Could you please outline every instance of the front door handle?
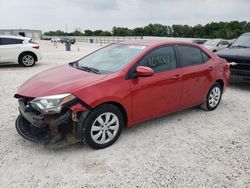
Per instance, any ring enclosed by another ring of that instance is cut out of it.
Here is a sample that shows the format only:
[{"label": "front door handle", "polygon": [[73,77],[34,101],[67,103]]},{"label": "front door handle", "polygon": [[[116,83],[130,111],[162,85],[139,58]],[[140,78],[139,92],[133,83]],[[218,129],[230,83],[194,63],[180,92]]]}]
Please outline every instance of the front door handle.
[{"label": "front door handle", "polygon": [[179,74],[177,75],[173,75],[175,76],[171,77],[171,79],[176,80],[177,80],[179,79],[183,76]]}]

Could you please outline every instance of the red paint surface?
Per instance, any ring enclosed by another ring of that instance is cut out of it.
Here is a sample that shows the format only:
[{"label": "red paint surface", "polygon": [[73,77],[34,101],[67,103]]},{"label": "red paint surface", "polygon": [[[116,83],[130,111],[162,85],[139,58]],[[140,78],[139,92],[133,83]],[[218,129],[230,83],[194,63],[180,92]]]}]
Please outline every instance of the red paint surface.
[{"label": "red paint surface", "polygon": [[[67,64],[45,71],[27,80],[19,89],[17,93],[20,95],[30,97],[38,97],[64,93],[71,93],[86,103],[93,108],[101,104],[110,102],[119,104],[124,108],[127,114],[128,126],[132,126],[136,123],[193,106],[200,104],[205,100],[208,90],[215,81],[220,80],[224,81],[225,89],[228,85],[230,73],[229,66],[225,61],[201,46],[193,43],[181,42],[173,42],[151,41],[138,40],[134,41],[123,42],[120,44],[144,45],[148,47],[122,70],[112,74],[104,75],[89,73],[73,68]],[[149,51],[159,46],[166,45],[177,45],[180,44],[186,44],[196,46],[202,49],[212,57],[208,62],[201,64],[153,74],[152,76],[146,77],[141,77],[130,79],[126,79],[127,73],[134,64]],[[77,111],[80,106],[76,106],[73,110]]]}]

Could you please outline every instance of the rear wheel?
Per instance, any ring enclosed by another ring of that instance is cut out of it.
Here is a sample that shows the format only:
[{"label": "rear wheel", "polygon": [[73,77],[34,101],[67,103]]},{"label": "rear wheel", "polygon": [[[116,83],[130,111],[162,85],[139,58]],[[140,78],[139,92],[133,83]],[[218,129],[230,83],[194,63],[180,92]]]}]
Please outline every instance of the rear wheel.
[{"label": "rear wheel", "polygon": [[91,112],[87,117],[82,126],[82,138],[84,143],[95,149],[102,149],[107,147],[113,144],[119,137],[121,133],[123,125],[124,125],[124,119],[122,114],[119,109],[115,106],[110,104],[106,104],[98,107]]},{"label": "rear wheel", "polygon": [[222,92],[222,88],[220,84],[216,82],[210,89],[208,93],[205,101],[204,102],[201,106],[202,109],[210,111],[215,110],[219,104],[221,100]]},{"label": "rear wheel", "polygon": [[36,59],[35,55],[31,53],[24,53],[20,55],[19,58],[19,64],[21,64],[21,65],[26,67],[30,67],[35,65]]}]

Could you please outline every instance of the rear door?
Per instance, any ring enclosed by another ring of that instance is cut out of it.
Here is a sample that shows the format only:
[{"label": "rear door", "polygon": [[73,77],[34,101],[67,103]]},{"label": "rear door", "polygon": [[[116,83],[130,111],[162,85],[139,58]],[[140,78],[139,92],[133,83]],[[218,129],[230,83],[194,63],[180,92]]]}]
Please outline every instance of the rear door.
[{"label": "rear door", "polygon": [[2,37],[1,39],[0,37],[0,62],[17,62],[19,53],[23,44],[23,40],[19,39],[10,38],[6,38]]},{"label": "rear door", "polygon": [[134,77],[130,78],[131,93],[133,114],[133,118],[135,122],[139,122],[171,112],[177,110],[180,104],[181,91],[182,83],[181,74],[181,69],[177,65],[175,50],[173,46],[163,46],[155,49],[150,52],[143,57],[132,69],[132,73],[134,73],[137,66],[144,66],[152,68],[155,72],[153,76],[147,77]]},{"label": "rear door", "polygon": [[183,79],[182,77],[183,85],[183,89],[182,94],[183,92],[181,103],[182,108],[186,108],[200,104],[204,101],[207,94],[209,88],[214,79],[215,73],[215,64],[211,59],[204,51],[199,48],[195,46],[183,45],[179,45],[177,46],[179,58],[182,69]]}]

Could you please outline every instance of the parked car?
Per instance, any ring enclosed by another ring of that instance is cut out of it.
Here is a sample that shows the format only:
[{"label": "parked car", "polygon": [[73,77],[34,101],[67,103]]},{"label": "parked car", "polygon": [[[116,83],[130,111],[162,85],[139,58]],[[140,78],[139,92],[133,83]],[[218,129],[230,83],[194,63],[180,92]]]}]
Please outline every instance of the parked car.
[{"label": "parked car", "polygon": [[62,38],[61,41],[61,43],[66,43],[68,40],[71,44],[75,44],[75,39],[73,38]]},{"label": "parked car", "polygon": [[35,65],[35,63],[41,59],[42,57],[39,51],[39,45],[33,42],[32,39],[20,36],[14,36],[0,35],[0,64],[3,63],[18,63],[23,66],[28,67]]},{"label": "parked car", "polygon": [[208,41],[205,39],[196,39],[191,41],[198,44],[203,44]]},{"label": "parked car", "polygon": [[227,40],[217,39],[212,39],[214,40],[209,40],[203,44],[206,48],[213,52],[216,52],[225,48],[229,46],[229,42]]},{"label": "parked car", "polygon": [[224,49],[218,52],[217,51],[217,55],[225,59],[229,62],[231,63],[231,71],[232,75],[243,78],[250,79],[250,33],[246,33],[242,35],[231,44],[229,48]]},{"label": "parked car", "polygon": [[47,70],[27,80],[18,90],[15,96],[18,100],[20,114],[16,121],[17,131],[26,139],[37,142],[44,142],[48,145],[59,145],[66,140],[72,140],[69,142],[84,142],[91,147],[97,149],[108,147],[118,139],[124,126],[129,127],[141,122],[198,105],[209,111],[216,109],[220,102],[222,94],[228,85],[230,73],[228,63],[202,46],[189,42],[139,41],[122,42],[105,47],[77,61]]}]

